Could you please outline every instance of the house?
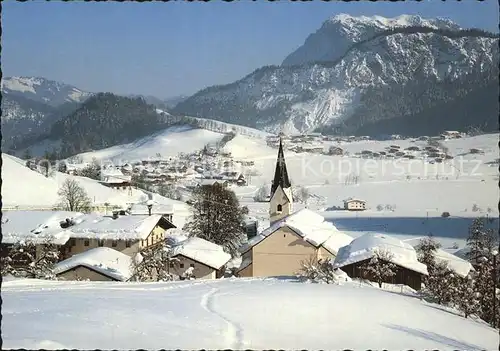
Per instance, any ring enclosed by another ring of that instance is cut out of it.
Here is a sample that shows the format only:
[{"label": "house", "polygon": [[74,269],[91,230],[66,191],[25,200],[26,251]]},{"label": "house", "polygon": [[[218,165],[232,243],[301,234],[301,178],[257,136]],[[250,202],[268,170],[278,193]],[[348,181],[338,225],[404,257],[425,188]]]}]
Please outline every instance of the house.
[{"label": "house", "polygon": [[35,257],[37,257],[40,247],[45,244],[54,244],[62,247],[69,240],[69,236],[61,226],[66,227],[68,223],[72,223],[76,219],[84,215],[83,213],[66,211],[60,211],[26,210],[19,211],[16,210],[12,211],[4,211],[2,217],[2,234],[1,253],[2,257],[6,256],[13,245],[22,241],[26,242],[29,241],[34,243],[36,248]]},{"label": "house", "polygon": [[63,245],[62,249],[63,257],[68,258],[76,254],[98,247],[109,247],[128,255],[132,257],[138,252],[155,245],[163,241],[165,231],[176,227],[162,215],[120,215],[116,213],[112,216],[104,216],[96,214],[88,214],[77,218],[72,226],[66,229],[65,233],[69,240]]},{"label": "house", "polygon": [[312,259],[332,258],[336,255],[338,248],[348,244],[353,238],[337,230],[333,224],[324,220],[322,216],[306,209],[293,213],[291,186],[286,167],[282,145],[280,141],[274,180],[272,184],[269,206],[270,226],[254,237],[239,250],[242,255],[242,262],[237,272],[240,277],[293,276],[300,272],[303,262]]},{"label": "house", "polygon": [[348,199],[344,200],[344,208],[345,210],[354,211],[362,211],[366,209],[366,201],[363,200],[350,198],[351,199]]},{"label": "house", "polygon": [[197,279],[215,279],[222,274],[224,265],[231,259],[231,255],[225,252],[222,247],[198,237],[192,237],[174,246],[172,256],[179,261],[170,263],[170,272],[182,277],[187,269],[191,269],[193,276]]},{"label": "house", "polygon": [[228,186],[228,182],[226,180],[210,179],[203,179],[202,181],[198,183],[198,186],[209,186],[220,185],[225,188],[229,187]]},{"label": "house", "polygon": [[[143,216],[148,215],[162,215],[166,219],[171,222],[173,217],[174,211],[174,205],[170,204],[162,204],[155,201],[148,202],[136,203],[129,204],[127,208],[119,212],[120,215],[126,215],[127,213],[130,215],[139,215]],[[149,209],[148,205],[152,206]]]},{"label": "house", "polygon": [[124,175],[120,169],[116,168],[108,168],[101,171],[101,184],[116,189],[122,189],[124,190],[131,187],[132,178],[131,175]]},{"label": "house", "polygon": [[360,237],[354,239],[350,244],[339,249],[338,253],[334,261],[334,267],[339,268],[343,271],[351,278],[358,278],[371,279],[363,272],[362,267],[365,263],[369,262],[374,255],[376,250],[388,251],[392,255],[391,261],[397,268],[396,276],[386,279],[386,283],[407,285],[415,290],[421,290],[422,277],[428,274],[426,265],[418,261],[416,250],[409,244],[385,234],[373,233],[368,233]]},{"label": "house", "polygon": [[54,267],[54,272],[59,280],[79,280],[102,281],[126,281],[132,276],[132,257],[110,248],[104,247],[97,247],[75,255],[65,260],[58,263]]}]

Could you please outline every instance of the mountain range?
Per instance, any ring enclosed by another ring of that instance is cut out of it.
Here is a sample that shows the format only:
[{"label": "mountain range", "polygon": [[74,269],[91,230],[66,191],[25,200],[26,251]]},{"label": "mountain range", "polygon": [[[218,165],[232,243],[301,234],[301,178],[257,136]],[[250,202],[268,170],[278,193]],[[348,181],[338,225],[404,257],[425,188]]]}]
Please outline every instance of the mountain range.
[{"label": "mountain range", "polygon": [[[487,131],[498,130],[498,87],[499,35],[476,29],[464,29],[448,19],[425,19],[418,16],[403,15],[395,18],[353,16],[342,14],[330,18],[296,50],[288,55],[279,66],[265,66],[231,84],[208,87],[189,97],[181,96],[170,99],[162,99],[152,96],[134,95],[122,100],[111,94],[100,94],[98,102],[89,103],[96,94],[83,91],[73,86],[42,78],[24,77],[11,77],[2,79],[2,148],[16,148],[53,133],[54,126],[70,116],[85,119],[92,116],[84,126],[92,130],[106,124],[102,119],[132,106],[146,115],[129,118],[149,118],[153,127],[155,118],[150,113],[155,109],[143,107],[142,103],[153,105],[176,116],[190,116],[211,119],[273,132],[301,133],[315,131],[329,133],[377,135],[391,133],[411,135],[434,134],[448,128],[463,130],[474,127]],[[124,131],[122,137],[113,136],[109,141],[100,140],[93,148],[135,138],[134,131]],[[77,151],[86,143],[77,146],[67,145],[67,149]],[[112,111],[105,110],[114,108],[109,101],[119,105]]]}]

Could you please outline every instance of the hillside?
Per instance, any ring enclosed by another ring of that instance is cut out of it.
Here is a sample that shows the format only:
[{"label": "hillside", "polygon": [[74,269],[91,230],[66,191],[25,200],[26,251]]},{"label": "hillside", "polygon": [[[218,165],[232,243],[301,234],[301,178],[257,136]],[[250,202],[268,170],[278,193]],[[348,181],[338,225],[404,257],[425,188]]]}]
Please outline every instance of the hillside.
[{"label": "hillside", "polygon": [[[356,282],[346,282],[342,285],[304,284],[294,280],[258,279],[231,279],[161,283],[59,282],[28,280],[13,280],[2,283],[3,315],[3,344],[5,348],[50,349],[158,349],[167,347],[174,349],[385,349],[493,350],[498,346],[498,331],[476,321],[464,318],[456,312],[437,305],[425,303],[410,292],[403,296],[399,287],[393,291],[386,291]],[[129,302],[137,300],[149,302],[135,305],[131,310]],[[37,328],[25,328],[29,324]],[[79,333],[73,332],[76,325]]]},{"label": "hillside", "polygon": [[111,161],[120,164],[127,162],[132,162],[156,158],[158,153],[163,157],[177,156],[180,153],[190,153],[197,150],[201,150],[207,144],[215,144],[223,138],[224,134],[214,132],[202,129],[193,128],[186,125],[180,125],[167,128],[158,132],[126,144],[118,145],[96,151],[79,154],[82,158],[84,162],[89,162],[94,158],[101,160]]},{"label": "hillside", "polygon": [[27,98],[21,95],[4,94],[2,97],[2,117],[1,121],[2,133],[2,148],[5,152],[10,149],[15,150],[28,146],[42,139],[50,132],[52,125],[77,109],[80,105],[75,102],[66,102],[56,107]]},{"label": "hillside", "polygon": [[[492,85],[497,83],[498,39],[496,35],[474,30],[463,30],[450,21],[424,20],[416,16],[401,16],[394,19],[385,19],[387,23],[382,25],[379,17],[358,19],[339,15],[326,22],[314,35],[315,40],[309,38],[301,49],[284,61],[288,65],[263,67],[240,80],[231,84],[206,88],[180,103],[172,111],[176,113],[215,119],[271,131],[305,132],[329,125],[349,123],[352,117],[356,122],[347,131],[352,133],[369,121],[376,122],[382,119],[395,119],[422,113],[426,114],[426,119],[436,121],[428,128],[440,129],[447,124],[433,107],[447,101],[459,98],[480,88],[475,82],[480,82],[484,76],[493,77]],[[387,86],[394,90],[404,88],[408,98],[393,101]],[[475,120],[469,117],[458,125],[463,128],[474,125]],[[497,100],[485,102],[487,110],[496,104]],[[394,23],[402,27],[393,28]],[[492,120],[489,115],[484,119]]]},{"label": "hillside", "polygon": [[61,156],[68,156],[94,149],[99,149],[131,141],[155,132],[166,126],[152,105],[148,105],[142,98],[127,98],[108,93],[99,93],[90,98],[73,113],[53,125],[47,139],[61,140]]},{"label": "hillside", "polygon": [[39,77],[6,77],[2,79],[2,93],[4,96],[20,96],[30,100],[46,104],[53,107],[56,107],[68,102],[75,103],[82,103],[93,94],[83,91],[71,85]]},{"label": "hillside", "polygon": [[41,174],[26,167],[24,161],[3,153],[2,158],[2,208],[13,208],[17,206],[21,208],[49,208],[55,205],[59,200],[57,193],[59,188],[63,183],[68,178],[77,180],[87,193],[94,203],[101,205],[106,202],[121,206],[130,201],[137,201],[147,199],[147,195],[141,191],[133,189],[130,197],[127,192],[120,192],[104,186],[97,181],[88,178],[72,176],[64,173],[56,172],[55,175],[48,178]]}]

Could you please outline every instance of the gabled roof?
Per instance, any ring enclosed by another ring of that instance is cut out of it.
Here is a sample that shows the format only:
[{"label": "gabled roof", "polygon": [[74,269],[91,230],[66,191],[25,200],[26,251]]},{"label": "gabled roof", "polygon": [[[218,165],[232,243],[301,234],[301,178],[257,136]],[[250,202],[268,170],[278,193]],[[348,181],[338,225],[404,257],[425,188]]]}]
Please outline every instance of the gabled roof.
[{"label": "gabled roof", "polygon": [[104,216],[97,214],[88,214],[76,219],[76,224],[66,229],[71,238],[83,238],[107,240],[133,240],[146,239],[153,229],[159,224],[167,230],[168,227],[166,219],[161,215],[144,216],[140,215],[129,216],[131,215],[119,216],[116,220],[109,216]]},{"label": "gabled roof", "polygon": [[291,188],[291,182],[290,182],[287,170],[282,143],[282,139],[280,137],[278,155],[275,172],[274,179],[272,183],[271,192],[271,198],[279,185],[282,189]]},{"label": "gabled roof", "polygon": [[309,243],[316,247],[323,246],[330,252],[335,253],[339,248],[348,244],[352,241],[352,237],[338,230],[331,222],[325,221],[324,217],[308,209],[302,209],[277,221],[253,238],[239,250],[243,253],[246,252],[282,227],[288,227]]},{"label": "gabled roof", "polygon": [[69,240],[69,236],[61,226],[60,222],[69,219],[76,219],[84,215],[83,213],[66,211],[21,211],[4,211],[2,217],[2,244],[13,244],[22,240],[29,240],[35,243],[42,243],[50,238],[54,244],[63,245]]},{"label": "gabled roof", "polygon": [[386,250],[392,253],[394,256],[391,262],[397,265],[422,274],[428,274],[426,265],[418,261],[415,249],[409,244],[386,234],[372,233],[368,233],[353,240],[350,244],[340,248],[334,262],[334,267],[339,268],[373,258],[375,250]]},{"label": "gabled roof", "polygon": [[132,274],[131,271],[131,266],[132,260],[129,256],[111,248],[99,247],[75,255],[67,259],[56,264],[54,268],[54,272],[56,275],[61,274],[79,266],[82,266],[119,281],[125,281],[129,279]]},{"label": "gabled roof", "polygon": [[198,237],[192,237],[176,245],[173,250],[173,257],[180,255],[201,263],[207,266],[217,270],[219,269],[231,259],[231,255],[225,252],[222,247],[218,245]]}]

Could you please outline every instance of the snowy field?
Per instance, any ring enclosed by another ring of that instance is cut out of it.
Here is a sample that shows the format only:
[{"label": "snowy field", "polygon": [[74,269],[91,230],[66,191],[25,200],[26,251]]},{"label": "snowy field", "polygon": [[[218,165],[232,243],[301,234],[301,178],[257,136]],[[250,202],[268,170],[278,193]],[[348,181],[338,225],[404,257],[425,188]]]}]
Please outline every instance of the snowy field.
[{"label": "snowy field", "polygon": [[[107,202],[113,205],[124,206],[129,202],[142,202],[148,200],[148,194],[141,190],[133,189],[130,195],[128,190],[117,190],[101,185],[98,181],[84,177],[80,177],[58,172],[48,178],[37,172],[31,170],[25,166],[25,161],[3,153],[2,158],[2,209],[45,209],[55,205],[60,201],[57,192],[66,179],[74,179],[84,188],[94,204],[98,205],[102,205]],[[170,199],[154,194],[153,199],[155,203],[167,205],[173,205],[175,211],[173,220],[176,225],[182,227],[186,219],[190,214],[189,206],[182,202]]]},{"label": "snowy field", "polygon": [[90,162],[92,158],[120,163],[119,161],[130,162],[145,160],[155,157],[159,153],[163,157],[177,156],[180,153],[186,153],[202,149],[207,144],[213,144],[219,141],[223,138],[224,134],[214,132],[203,129],[198,129],[187,126],[177,126],[171,127],[152,135],[137,140],[128,144],[115,146],[101,150],[80,154],[85,162]]},{"label": "snowy field", "polygon": [[273,279],[224,279],[215,281],[201,281],[162,283],[53,282],[20,280],[9,281],[2,284],[2,328],[3,348],[53,349],[268,349],[387,349],[492,350],[498,348],[498,332],[482,323],[461,317],[453,311],[436,305],[426,303],[415,297],[352,282],[336,285],[309,284]]}]

